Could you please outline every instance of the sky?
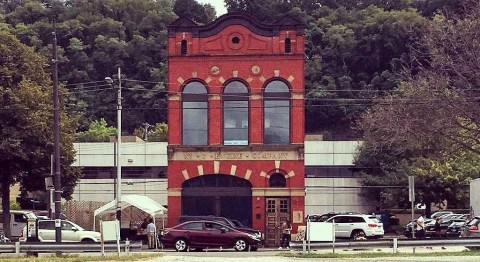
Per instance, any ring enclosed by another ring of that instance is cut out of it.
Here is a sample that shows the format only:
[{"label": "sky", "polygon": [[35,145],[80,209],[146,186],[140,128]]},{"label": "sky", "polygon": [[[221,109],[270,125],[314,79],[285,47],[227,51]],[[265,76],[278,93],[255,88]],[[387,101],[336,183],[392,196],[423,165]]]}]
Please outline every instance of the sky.
[{"label": "sky", "polygon": [[227,11],[224,5],[224,1],[222,0],[197,0],[197,2],[203,4],[207,4],[207,3],[212,5],[216,9],[217,17],[222,15],[226,13],[227,13]]}]

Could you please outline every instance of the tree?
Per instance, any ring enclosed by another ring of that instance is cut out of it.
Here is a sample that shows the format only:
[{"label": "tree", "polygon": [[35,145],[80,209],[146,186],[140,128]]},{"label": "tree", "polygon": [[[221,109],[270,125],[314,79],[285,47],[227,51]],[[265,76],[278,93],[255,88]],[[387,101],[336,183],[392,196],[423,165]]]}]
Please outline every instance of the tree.
[{"label": "tree", "polygon": [[165,142],[167,141],[168,129],[168,125],[165,123],[158,123],[154,126],[154,130],[149,130],[148,127],[153,127],[147,124],[145,128],[139,128],[135,129],[134,133],[137,137],[141,137],[142,138],[146,141],[157,142]]},{"label": "tree", "polygon": [[[53,111],[52,89],[48,74],[44,70],[45,60],[31,49],[21,43],[12,35],[5,31],[0,31],[0,134],[1,138],[0,143],[0,170],[4,231],[6,235],[10,236],[10,218],[9,213],[10,195],[10,186],[18,181],[26,190],[37,190],[44,187],[44,178],[50,174],[50,157],[53,150],[53,137],[52,133]],[[76,128],[76,118],[72,117],[65,113],[65,105],[61,102],[61,138],[62,196],[68,199],[80,175],[77,169],[70,167],[74,160],[73,133]],[[60,90],[65,96],[65,89]]]},{"label": "tree", "polygon": [[412,52],[421,38],[425,30],[426,20],[413,10],[387,11],[370,5],[367,9],[351,10],[342,7],[334,10],[322,7],[312,13],[312,17],[319,17],[309,22],[310,28],[306,34],[306,63],[305,78],[307,95],[306,110],[307,123],[306,132],[327,131],[345,135],[349,138],[360,136],[351,130],[351,125],[359,115],[371,106],[371,99],[390,92],[395,89],[400,80],[398,77],[404,64],[411,60]]},{"label": "tree", "polygon": [[[167,25],[176,19],[171,0],[130,0],[108,1],[103,0],[49,1],[50,9],[39,0],[26,0],[0,5],[0,13],[4,13],[5,22],[12,26],[9,30],[23,42],[51,60],[51,37],[52,27],[51,18],[56,16],[59,51],[59,78],[70,90],[68,108],[80,116],[80,131],[87,131],[90,121],[104,118],[110,125],[116,122],[115,105],[116,92],[103,81],[105,77],[114,75],[120,65],[125,81],[121,84],[124,88],[124,130],[130,133],[143,122],[162,122],[166,121],[165,105],[166,61]],[[206,13],[211,16],[210,10],[205,6]],[[155,112],[151,108],[164,111]]]},{"label": "tree", "polygon": [[[419,74],[413,76],[409,75],[396,92],[377,100],[376,104],[364,114],[359,124],[360,128],[365,131],[365,143],[357,161],[365,167],[371,166],[372,159],[389,155],[391,159],[382,166],[396,167],[402,160],[407,161],[406,165],[410,172],[423,181],[425,188],[420,194],[423,201],[437,203],[443,198],[454,203],[459,201],[456,196],[465,194],[461,191],[469,179],[479,177],[477,169],[480,154],[480,112],[478,96],[480,85],[480,39],[477,34],[480,30],[480,3],[476,2],[468,13],[447,19],[443,16],[438,16],[430,22],[423,42],[423,47],[417,57],[428,58]],[[375,176],[379,174],[363,171]]]},{"label": "tree", "polygon": [[112,127],[108,126],[107,122],[103,118],[99,120],[95,120],[91,122],[88,130],[83,132],[78,132],[76,135],[76,141],[81,142],[109,142],[111,136],[116,136],[117,130],[115,127]]},{"label": "tree", "polygon": [[175,0],[173,10],[179,17],[185,17],[202,24],[206,24],[213,21],[216,17],[216,13],[214,7],[209,4],[200,4],[195,0]]}]

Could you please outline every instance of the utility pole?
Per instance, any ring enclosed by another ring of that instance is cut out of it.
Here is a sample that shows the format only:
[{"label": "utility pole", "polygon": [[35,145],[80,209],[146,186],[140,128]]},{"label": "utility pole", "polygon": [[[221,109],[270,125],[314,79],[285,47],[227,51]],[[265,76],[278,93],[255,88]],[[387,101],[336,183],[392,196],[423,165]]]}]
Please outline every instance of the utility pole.
[{"label": "utility pole", "polygon": [[54,156],[55,174],[54,179],[55,197],[55,237],[56,243],[62,243],[61,230],[61,221],[60,217],[61,211],[61,195],[62,191],[61,184],[60,154],[60,127],[59,123],[60,119],[59,112],[59,105],[58,82],[58,65],[57,48],[56,25],[56,20],[54,17],[53,22],[53,49],[52,53],[53,55],[52,62],[53,66],[52,70],[53,80],[53,89],[54,111]]},{"label": "utility pole", "polygon": [[122,142],[121,133],[122,108],[122,104],[121,81],[121,69],[122,68],[118,67],[118,86],[117,109],[117,162],[116,160],[117,168],[117,182],[116,209],[116,217],[120,224],[121,222],[121,195],[122,197],[121,190],[121,172],[122,168],[121,157],[121,146]]}]

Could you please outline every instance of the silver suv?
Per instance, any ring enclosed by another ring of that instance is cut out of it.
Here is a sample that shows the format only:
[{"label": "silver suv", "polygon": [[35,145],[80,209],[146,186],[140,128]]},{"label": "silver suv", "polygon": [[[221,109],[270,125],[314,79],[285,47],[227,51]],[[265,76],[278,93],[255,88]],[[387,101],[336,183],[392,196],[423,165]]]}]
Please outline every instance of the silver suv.
[{"label": "silver suv", "polygon": [[351,238],[355,240],[359,240],[369,238],[379,238],[383,237],[384,233],[383,224],[378,220],[376,216],[372,215],[357,215],[337,215],[332,217],[325,221],[327,223],[335,223],[335,238]]}]

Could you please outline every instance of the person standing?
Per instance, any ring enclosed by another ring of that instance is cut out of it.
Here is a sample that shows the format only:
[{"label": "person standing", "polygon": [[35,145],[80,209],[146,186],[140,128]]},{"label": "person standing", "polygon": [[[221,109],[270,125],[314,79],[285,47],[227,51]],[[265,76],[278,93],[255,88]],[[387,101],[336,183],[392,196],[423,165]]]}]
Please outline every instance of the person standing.
[{"label": "person standing", "polygon": [[416,223],[416,234],[417,238],[423,238],[425,235],[425,224],[424,219],[424,215],[423,212],[417,220]]},{"label": "person standing", "polygon": [[148,246],[149,249],[154,249],[156,246],[155,238],[156,232],[156,226],[154,223],[152,218],[150,218],[149,223],[147,226],[147,230]]},{"label": "person standing", "polygon": [[282,233],[281,242],[280,240],[280,245],[279,249],[283,249],[284,244],[286,249],[289,249],[289,245],[291,238],[291,234],[292,226],[289,220],[286,220],[286,221],[282,223],[282,228],[281,226]]},{"label": "person standing", "polygon": [[441,236],[441,228],[440,219],[441,218],[437,217],[434,225],[435,237],[440,238]]}]

